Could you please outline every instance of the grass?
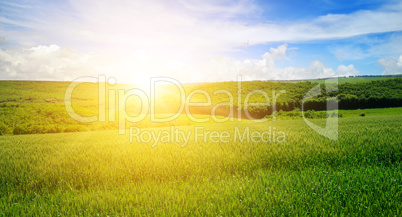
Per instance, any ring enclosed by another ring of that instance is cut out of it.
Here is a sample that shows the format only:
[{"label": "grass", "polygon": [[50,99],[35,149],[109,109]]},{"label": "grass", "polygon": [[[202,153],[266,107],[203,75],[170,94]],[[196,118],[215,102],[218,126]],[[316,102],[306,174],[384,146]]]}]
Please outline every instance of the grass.
[{"label": "grass", "polygon": [[[128,116],[138,116],[140,112],[147,109],[145,105],[155,106],[155,114],[187,113],[205,115],[210,115],[212,111],[221,116],[229,116],[232,110],[235,118],[238,110],[245,117],[246,111],[250,113],[252,117],[262,118],[273,113],[274,96],[278,96],[275,104],[276,109],[291,112],[302,108],[302,100],[309,90],[316,86],[316,83],[306,82],[295,82],[245,81],[241,83],[231,82],[226,82],[186,85],[184,89],[186,93],[186,98],[181,99],[178,89],[172,85],[163,85],[155,89],[155,99],[148,101],[145,97],[141,100],[133,94],[125,92],[136,87],[128,84],[121,84],[111,85],[103,83],[82,83],[77,86],[72,93],[71,98],[65,98],[66,89],[72,82],[14,81],[0,81],[0,135],[52,133],[90,131],[109,130],[116,129],[118,117],[123,117],[126,111]],[[337,92],[331,92],[327,94],[322,85],[322,96],[306,102],[304,109],[325,110],[327,98],[337,96],[339,100],[339,108],[365,108],[402,107],[402,80],[400,76],[391,77],[375,77],[386,79],[379,81],[373,81],[365,83],[356,83],[340,84]],[[98,115],[99,121],[85,123],[76,121],[67,113],[66,106],[71,102],[73,110],[80,116],[89,117]],[[175,122],[166,123],[170,125],[192,125],[197,123],[185,118],[180,118]],[[211,106],[194,106],[189,103],[200,102],[206,103],[208,100],[204,93],[208,93],[211,98]],[[136,122],[135,126],[144,127],[158,127],[148,121]],[[180,111],[181,102],[185,103],[188,99],[189,110],[184,109]],[[270,105],[256,105],[246,106],[246,98],[249,103],[269,103]],[[254,91],[256,90],[263,91],[269,99],[265,98],[263,94]],[[104,88],[104,94],[98,95],[99,91]],[[218,90],[226,90],[219,94]],[[279,90],[287,91],[279,94]],[[118,93],[125,94],[120,97]],[[123,108],[122,102],[126,102]]]},{"label": "grass", "polygon": [[325,81],[326,80],[330,82],[338,82],[339,84],[350,83],[357,83],[375,81],[380,80],[384,80],[401,77],[402,75],[398,74],[400,75],[394,75],[390,76],[390,75],[385,76],[381,76],[363,77],[352,77],[333,79],[315,79],[309,80],[309,81],[317,83],[324,83]]},{"label": "grass", "polygon": [[[339,118],[339,140],[331,141],[315,133],[301,120],[286,120],[258,124],[242,123],[213,124],[205,125],[204,131],[228,132],[233,136],[236,128],[262,132],[270,127],[277,132],[285,132],[287,142],[238,142],[230,138],[228,143],[192,142],[183,148],[176,142],[160,143],[152,147],[153,140],[147,143],[129,143],[129,135],[117,135],[116,131],[89,132],[37,135],[0,136],[0,216],[12,216],[101,215],[122,215],[126,216],[143,215],[161,216],[208,215],[222,216],[241,215],[262,215],[277,216],[314,215],[401,216],[402,169],[401,164],[402,150],[401,115]],[[194,126],[176,127],[184,132],[194,131]],[[148,132],[159,132],[170,128],[148,128]]]},{"label": "grass", "polygon": [[383,108],[369,109],[365,109],[347,110],[340,110],[340,114],[344,115],[342,116],[345,117],[354,117],[359,116],[364,113],[367,116],[372,116],[391,115],[397,115],[402,114],[402,107],[397,107],[395,108]]},{"label": "grass", "polygon": [[[336,116],[343,117],[357,117],[374,116],[393,115],[397,115],[402,114],[402,107],[397,107],[393,108],[384,108],[366,109],[346,110],[342,110],[320,111],[304,111],[304,118],[315,119],[326,118],[328,114],[328,116],[332,117]],[[284,120],[301,119],[303,118],[301,110],[296,110],[292,111],[280,111],[275,113],[276,120]],[[265,117],[270,120],[274,119],[272,115]]]}]

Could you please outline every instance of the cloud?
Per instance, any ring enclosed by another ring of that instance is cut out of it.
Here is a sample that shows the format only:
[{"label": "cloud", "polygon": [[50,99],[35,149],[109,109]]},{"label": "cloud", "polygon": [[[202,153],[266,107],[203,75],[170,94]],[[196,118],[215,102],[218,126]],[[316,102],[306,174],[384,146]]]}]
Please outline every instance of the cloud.
[{"label": "cloud", "polygon": [[329,44],[328,49],[339,61],[350,60],[359,60],[368,58],[373,57],[394,56],[399,55],[402,50],[402,33],[400,32],[393,33],[377,36],[379,35],[368,35],[356,37],[352,39],[348,40],[348,44],[343,43],[330,45]]},{"label": "cloud", "polygon": [[156,76],[169,76],[182,81],[190,81],[192,76],[187,73],[195,68],[190,65],[175,61],[167,56],[161,58],[157,58],[142,51],[132,52],[132,54],[124,57],[124,58],[111,55],[107,55],[88,52],[85,53],[61,47],[53,44],[54,45],[43,45],[32,47],[28,49],[16,49],[4,50],[0,49],[0,78],[14,80],[53,80],[70,81],[84,76],[97,77],[102,73],[108,77],[115,77],[119,83],[149,83],[149,78]]},{"label": "cloud", "polygon": [[335,55],[337,59],[341,61],[346,60],[358,60],[363,59],[370,56],[368,53],[363,51],[359,46],[355,45],[332,45],[334,46],[329,46],[329,51]]},{"label": "cloud", "polygon": [[1,50],[0,48],[0,76],[2,79],[23,80],[71,80],[81,76],[87,76],[96,75],[100,72],[96,67],[89,55],[80,55],[67,49],[63,49],[56,45],[43,46],[33,47],[29,49]]},{"label": "cloud", "polygon": [[268,52],[263,55],[262,56],[266,67],[269,68],[274,68],[275,66],[274,60],[278,59],[282,59],[283,60],[286,56],[287,44],[283,44],[283,45],[278,46],[278,48],[270,48],[270,52]]},{"label": "cloud", "polygon": [[382,58],[378,60],[378,62],[383,68],[384,66],[384,70],[382,74],[385,75],[402,74],[402,55],[400,55],[398,59],[394,58]]},{"label": "cloud", "polygon": [[246,0],[237,1],[227,0],[217,0],[213,1],[197,0],[184,1],[184,0],[177,1],[187,10],[192,14],[196,13],[196,15],[201,16],[205,18],[213,17],[228,18],[232,18],[238,16],[242,16],[259,11],[258,7],[252,1]]},{"label": "cloud", "polygon": [[228,80],[228,78],[233,81],[236,75],[242,75],[243,80],[289,80],[306,79],[323,78],[356,75],[360,73],[352,64],[347,66],[343,65],[339,65],[336,71],[331,68],[327,67],[320,61],[316,60],[311,63],[309,67],[291,67],[279,68],[275,67],[275,60],[286,58],[287,45],[283,44],[275,48],[271,48],[269,53],[267,52],[261,56],[261,59],[254,59],[238,60],[225,57],[217,57],[200,67],[204,75],[204,79],[209,79],[208,81]]},{"label": "cloud", "polygon": [[[0,79],[41,79],[70,80],[82,75],[107,74],[118,77],[122,80],[139,80],[154,76],[167,76],[176,77],[183,81],[195,82],[204,81],[235,80],[237,74],[243,74],[246,79],[251,80],[280,79],[301,79],[342,75],[351,75],[359,73],[352,65],[341,65],[335,70],[327,67],[321,61],[313,61],[308,67],[291,67],[279,68],[274,64],[279,60],[286,60],[287,44],[271,49],[260,58],[242,60],[219,56],[221,54],[237,51],[246,45],[265,45],[270,42],[292,42],[337,39],[367,34],[395,31],[402,31],[402,3],[393,2],[374,10],[362,10],[347,14],[332,14],[295,21],[266,20],[261,16],[261,10],[255,1],[249,0],[230,1],[226,0],[214,0],[166,1],[162,0],[134,1],[117,0],[113,1],[82,0],[56,1],[31,1],[18,1],[0,3],[0,34],[0,46],[12,49],[0,51]],[[362,49],[357,46],[337,46],[332,51],[340,60],[365,58],[367,49]],[[370,48],[370,55],[374,52],[399,51],[402,37],[394,37],[389,44]],[[6,41],[6,46],[1,44]]]},{"label": "cloud", "polygon": [[390,56],[399,56],[402,51],[402,32],[397,32],[399,33],[392,33],[390,37],[385,40],[381,40],[376,43],[371,44],[370,48],[365,51],[368,55],[370,55],[380,57],[389,55]]},{"label": "cloud", "polygon": [[222,35],[226,37],[234,43],[242,41],[249,41],[251,45],[271,42],[324,40],[329,39],[347,38],[359,35],[397,31],[402,31],[402,2],[389,7],[383,7],[379,9],[371,11],[359,11],[348,14],[330,14],[307,20],[292,22],[271,22],[254,24],[236,23],[234,22],[229,25],[225,23],[217,28],[218,36]]},{"label": "cloud", "polygon": [[340,76],[354,76],[359,74],[359,71],[353,67],[355,66],[351,64],[347,66],[343,65],[339,65],[337,69],[337,74]]},{"label": "cloud", "polygon": [[149,78],[159,76],[168,76],[183,82],[193,82],[206,81],[211,82],[235,80],[238,75],[242,75],[244,80],[280,80],[303,79],[323,78],[341,75],[356,75],[358,72],[353,65],[346,66],[341,64],[336,71],[327,67],[321,62],[317,60],[312,62],[309,67],[303,68],[290,67],[282,68],[277,68],[274,61],[281,60],[286,60],[287,44],[283,44],[275,48],[271,48],[258,59],[248,59],[242,60],[219,56],[212,58],[208,61],[195,64],[177,61],[166,56],[158,58],[143,52],[135,52],[131,55],[123,58],[111,56],[101,55],[94,53],[82,53],[55,45],[46,46],[42,45],[26,49],[0,50],[0,75],[1,79],[24,80],[73,80],[82,76],[89,76],[96,77],[100,74],[104,74],[108,77],[115,77],[118,82],[133,83],[149,83]]},{"label": "cloud", "polygon": [[[258,17],[258,6],[252,0],[225,1],[201,0],[185,1],[180,0],[167,2],[162,0],[138,1],[120,1],[70,0],[68,4],[59,6],[54,3],[45,2],[28,5],[35,8],[34,12],[19,8],[19,12],[10,13],[10,7],[4,8],[5,13],[9,16],[0,16],[0,22],[24,28],[6,31],[5,39],[26,45],[49,44],[54,43],[66,46],[73,45],[77,47],[82,46],[94,49],[103,46],[110,53],[112,48],[122,51],[129,52],[132,47],[152,47],[156,49],[172,49],[176,48],[186,53],[194,54],[198,52],[205,52],[210,53],[233,50],[247,42],[251,45],[264,44],[268,42],[303,41],[340,38],[345,38],[365,34],[398,31],[402,31],[402,3],[393,3],[371,11],[363,10],[348,14],[330,14],[302,21],[286,22],[263,20]],[[25,37],[28,32],[32,37]]]}]

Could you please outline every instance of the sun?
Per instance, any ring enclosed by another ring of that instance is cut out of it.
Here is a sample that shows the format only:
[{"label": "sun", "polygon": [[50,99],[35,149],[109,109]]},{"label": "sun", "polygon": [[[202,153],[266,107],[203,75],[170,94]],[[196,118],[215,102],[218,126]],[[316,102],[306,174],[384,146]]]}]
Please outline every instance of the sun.
[{"label": "sun", "polygon": [[136,88],[143,90],[144,92],[148,92],[150,90],[151,82],[150,78],[149,78],[146,76],[136,76],[130,83]]}]

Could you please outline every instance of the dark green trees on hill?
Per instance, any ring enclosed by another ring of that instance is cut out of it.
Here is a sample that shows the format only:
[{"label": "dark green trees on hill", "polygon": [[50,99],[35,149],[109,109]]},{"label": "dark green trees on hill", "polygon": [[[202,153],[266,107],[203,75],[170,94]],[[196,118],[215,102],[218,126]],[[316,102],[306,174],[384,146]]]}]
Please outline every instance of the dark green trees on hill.
[{"label": "dark green trees on hill", "polygon": [[369,82],[355,83],[348,83],[340,84],[337,91],[330,94],[325,93],[327,92],[322,92],[322,97],[317,98],[306,103],[305,105],[305,109],[324,110],[327,98],[333,96],[337,96],[339,105],[339,109],[356,109],[375,108],[398,107],[402,106],[402,78],[396,78],[398,79],[381,80]]}]

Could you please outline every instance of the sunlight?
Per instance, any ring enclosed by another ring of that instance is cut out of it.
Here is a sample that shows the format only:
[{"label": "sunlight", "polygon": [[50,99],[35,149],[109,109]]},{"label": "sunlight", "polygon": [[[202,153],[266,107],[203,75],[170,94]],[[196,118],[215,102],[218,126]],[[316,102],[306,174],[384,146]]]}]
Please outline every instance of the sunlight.
[{"label": "sunlight", "polygon": [[[181,56],[177,54],[172,54],[167,50],[163,48],[160,48],[156,50],[138,50],[131,52],[123,52],[118,55],[110,56],[110,62],[106,70],[119,78],[119,83],[126,83],[133,84],[135,87],[149,91],[150,87],[150,79],[154,77],[167,77],[172,78],[180,82],[188,76],[186,68]],[[181,48],[177,48],[177,52],[181,50]]]},{"label": "sunlight", "polygon": [[142,90],[147,93],[149,92],[150,88],[150,78],[145,76],[136,76],[135,78],[129,81],[132,84],[137,88]]}]

